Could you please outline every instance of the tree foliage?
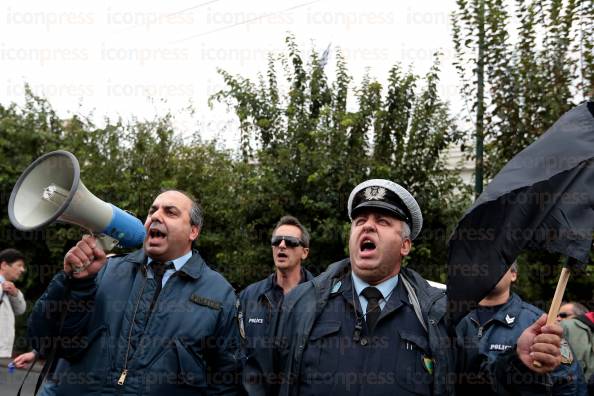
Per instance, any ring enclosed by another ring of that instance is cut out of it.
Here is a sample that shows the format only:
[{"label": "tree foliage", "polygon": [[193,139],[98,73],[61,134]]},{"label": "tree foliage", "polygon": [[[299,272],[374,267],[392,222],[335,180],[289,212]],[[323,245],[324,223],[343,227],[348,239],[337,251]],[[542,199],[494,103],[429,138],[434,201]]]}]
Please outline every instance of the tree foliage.
[{"label": "tree foliage", "polygon": [[[6,214],[10,193],[19,175],[33,160],[45,153],[58,149],[71,151],[79,159],[82,181],[96,196],[132,212],[143,220],[151,203],[162,188],[184,189],[198,198],[204,208],[205,222],[197,247],[209,264],[221,272],[238,289],[267,276],[273,268],[269,240],[273,225],[285,214],[296,215],[312,233],[311,255],[306,264],[315,274],[346,255],[349,224],[346,209],[348,195],[354,186],[368,178],[387,178],[402,184],[416,196],[423,210],[425,226],[409,262],[433,279],[444,280],[445,244],[449,229],[465,204],[457,192],[463,191],[455,174],[444,167],[445,150],[460,137],[446,106],[437,93],[439,62],[422,78],[394,64],[385,84],[367,76],[354,88],[343,54],[337,51],[335,75],[328,76],[315,51],[303,57],[293,37],[287,37],[287,55],[270,57],[267,68],[255,81],[220,71],[226,85],[211,101],[230,104],[239,120],[241,144],[237,152],[221,148],[216,142],[203,142],[198,133],[188,139],[175,132],[171,115],[150,120],[106,120],[101,128],[83,116],[59,117],[47,101],[28,91],[25,106],[0,106],[0,187],[2,194],[0,248],[15,247],[27,254],[28,271],[20,286],[31,303],[41,294],[53,275],[61,268],[64,254],[83,234],[77,227],[55,224],[41,230],[24,233],[13,228]],[[23,335],[24,320],[21,316],[19,331]],[[17,342],[17,349],[24,350],[27,346]]]},{"label": "tree foliage", "polygon": [[485,131],[487,143],[485,150],[485,165],[487,175],[491,177],[516,154],[538,137],[568,110],[594,94],[594,2],[590,0],[533,0],[527,1],[517,0],[513,3],[503,0],[457,0],[457,9],[452,18],[453,28],[453,40],[456,56],[455,65],[463,82],[462,91],[470,116],[476,111],[476,72],[478,44],[478,31],[481,20],[480,5],[484,2],[485,45],[483,49],[485,68],[486,98]]},{"label": "tree foliage", "polygon": [[[515,155],[535,140],[567,111],[584,100],[594,97],[594,0],[517,0],[513,2],[504,0],[457,0],[457,9],[452,16],[454,49],[456,53],[455,65],[463,82],[461,93],[467,104],[469,120],[477,110],[477,76],[478,30],[484,17],[485,39],[484,53],[485,75],[485,174],[491,178]],[[525,295],[537,301],[548,301],[557,280],[557,269],[549,271],[550,266],[559,263],[558,256],[542,253],[528,253],[520,257],[520,265],[526,269],[525,281],[520,273],[520,284]],[[568,298],[580,299],[590,306],[594,282],[593,271],[589,270],[586,275],[571,281],[566,294]],[[479,12],[483,3],[485,11],[484,16]]]},{"label": "tree foliage", "polygon": [[[344,256],[347,226],[346,203],[350,192],[355,185],[368,178],[386,178],[396,181],[412,191],[419,201],[426,219],[425,229],[410,260],[421,269],[441,274],[445,261],[444,246],[448,228],[459,213],[463,199],[453,194],[460,187],[458,178],[444,167],[445,150],[459,135],[444,103],[437,94],[439,66],[437,59],[432,69],[422,78],[395,65],[391,68],[385,86],[367,75],[353,90],[345,59],[339,49],[336,54],[335,76],[327,76],[315,50],[304,58],[292,37],[287,39],[287,55],[269,58],[267,70],[255,81],[220,70],[227,87],[213,96],[212,101],[227,103],[237,114],[242,135],[242,159],[249,167],[249,181],[259,187],[244,186],[251,196],[241,207],[248,231],[267,234],[270,227],[282,214],[291,213],[300,218],[312,231],[313,247],[310,262],[315,271],[320,271],[329,263]],[[262,257],[264,262],[270,263],[269,259]]]}]

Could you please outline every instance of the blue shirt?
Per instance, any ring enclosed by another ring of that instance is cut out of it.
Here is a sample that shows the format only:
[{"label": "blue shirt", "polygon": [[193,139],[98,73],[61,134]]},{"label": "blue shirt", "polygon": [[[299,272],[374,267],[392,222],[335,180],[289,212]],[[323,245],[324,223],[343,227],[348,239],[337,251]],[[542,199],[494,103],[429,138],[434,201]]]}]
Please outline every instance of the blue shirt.
[{"label": "blue shirt", "polygon": [[[2,300],[4,292],[3,291],[2,287],[0,286],[0,301]],[[0,277],[0,285],[5,281],[5,279],[1,274]]]},{"label": "blue shirt", "polygon": [[[380,310],[384,308],[391,295],[398,283],[398,275],[390,278],[375,286],[381,293],[383,297],[379,302]],[[361,294],[363,290],[367,287],[371,286],[356,275],[354,271],[351,271],[353,282],[354,287],[356,292],[358,296],[362,311],[364,314],[366,311],[368,302],[366,298]]]},{"label": "blue shirt", "polygon": [[[173,260],[170,260],[174,263],[175,270],[169,269],[164,273],[162,280],[162,287],[164,287],[166,283],[173,273],[180,270],[186,262],[190,259],[192,255],[191,249],[189,252],[182,256]],[[150,263],[154,260],[150,257],[148,257],[146,265],[149,267],[151,276],[152,278],[154,275],[150,266]]]}]

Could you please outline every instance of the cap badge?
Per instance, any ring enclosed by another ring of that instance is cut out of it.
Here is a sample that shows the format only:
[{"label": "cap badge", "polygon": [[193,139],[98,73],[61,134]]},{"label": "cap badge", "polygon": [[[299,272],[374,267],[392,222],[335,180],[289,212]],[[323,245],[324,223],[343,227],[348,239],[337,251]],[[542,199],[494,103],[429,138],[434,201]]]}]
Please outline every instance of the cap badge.
[{"label": "cap badge", "polygon": [[385,196],[387,190],[383,187],[373,186],[365,189],[364,194],[365,198],[368,200],[383,200]]}]

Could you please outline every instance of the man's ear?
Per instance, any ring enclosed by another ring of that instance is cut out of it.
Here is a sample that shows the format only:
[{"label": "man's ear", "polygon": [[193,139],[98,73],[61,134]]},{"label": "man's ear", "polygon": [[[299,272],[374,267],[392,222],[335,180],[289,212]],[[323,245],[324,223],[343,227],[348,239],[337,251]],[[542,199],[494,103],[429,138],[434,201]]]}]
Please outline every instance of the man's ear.
[{"label": "man's ear", "polygon": [[512,283],[515,283],[517,280],[517,272],[513,271],[511,271],[510,274],[510,278]]},{"label": "man's ear", "polygon": [[200,227],[196,226],[197,225],[192,225],[191,228],[191,232],[189,238],[192,242],[197,240],[199,236],[201,230]]},{"label": "man's ear", "polygon": [[303,248],[303,252],[301,256],[301,260],[305,260],[308,256],[309,252],[309,248]]},{"label": "man's ear", "polygon": [[406,256],[409,254],[412,247],[412,243],[411,239],[407,238],[403,240],[402,245],[400,251],[401,256]]}]

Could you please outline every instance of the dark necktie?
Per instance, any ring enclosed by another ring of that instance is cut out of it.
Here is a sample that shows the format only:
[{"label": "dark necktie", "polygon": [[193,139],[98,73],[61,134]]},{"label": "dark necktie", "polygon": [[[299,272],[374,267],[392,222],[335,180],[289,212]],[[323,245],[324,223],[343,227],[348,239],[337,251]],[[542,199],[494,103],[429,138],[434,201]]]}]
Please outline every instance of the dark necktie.
[{"label": "dark necktie", "polygon": [[373,287],[366,287],[361,293],[366,299],[368,303],[365,316],[368,329],[371,334],[374,329],[381,312],[379,304],[380,299],[383,297],[381,293],[377,288]]},{"label": "dark necktie", "polygon": [[169,261],[164,263],[156,261],[152,261],[151,264],[151,268],[153,272],[155,284],[155,290],[151,304],[150,311],[152,312],[155,303],[161,291],[162,287],[162,283],[163,277],[166,271],[170,269],[175,269],[173,262]]},{"label": "dark necktie", "polygon": [[[152,261],[149,265],[153,274],[154,288],[148,287],[143,287],[142,294],[139,298],[146,304],[146,300],[150,301],[150,305],[147,310],[143,308],[139,310],[134,316],[134,323],[130,332],[129,341],[131,348],[135,348],[143,335],[147,324],[153,312],[154,307],[162,288],[162,282],[164,274],[168,269],[175,269],[172,262],[168,262],[164,263],[156,261]],[[147,279],[147,282],[151,283],[151,279]]]}]

